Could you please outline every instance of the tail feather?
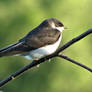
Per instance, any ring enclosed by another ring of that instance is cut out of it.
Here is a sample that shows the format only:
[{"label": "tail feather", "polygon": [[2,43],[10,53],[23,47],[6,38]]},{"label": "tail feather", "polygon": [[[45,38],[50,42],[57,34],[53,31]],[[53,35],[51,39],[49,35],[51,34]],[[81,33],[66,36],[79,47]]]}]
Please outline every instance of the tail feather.
[{"label": "tail feather", "polygon": [[11,56],[23,53],[24,52],[28,49],[24,47],[26,46],[22,45],[24,44],[19,42],[17,43],[16,43],[7,47],[4,48],[0,50],[0,57],[7,56]]}]

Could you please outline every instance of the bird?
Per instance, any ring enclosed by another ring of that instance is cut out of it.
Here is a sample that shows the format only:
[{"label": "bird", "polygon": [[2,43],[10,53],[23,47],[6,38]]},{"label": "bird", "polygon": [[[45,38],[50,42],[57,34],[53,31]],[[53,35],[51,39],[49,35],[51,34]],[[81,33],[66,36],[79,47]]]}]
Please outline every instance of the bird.
[{"label": "bird", "polygon": [[63,24],[58,19],[54,18],[50,18],[46,19],[36,27],[33,29],[21,39],[16,42],[16,43],[5,47],[1,49],[0,50],[0,58],[6,56],[23,56],[27,59],[32,60],[37,60],[41,58],[49,55],[55,52],[59,46],[62,38],[62,33],[65,28]]}]

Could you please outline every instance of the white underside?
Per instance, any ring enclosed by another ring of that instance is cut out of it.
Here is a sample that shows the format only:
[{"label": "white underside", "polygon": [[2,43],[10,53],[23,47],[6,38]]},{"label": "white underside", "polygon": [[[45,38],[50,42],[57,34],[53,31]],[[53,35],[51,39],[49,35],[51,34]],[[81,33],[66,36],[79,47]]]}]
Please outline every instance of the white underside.
[{"label": "white underside", "polygon": [[25,57],[25,58],[30,59],[36,60],[48,55],[49,55],[55,52],[59,45],[61,41],[62,35],[61,35],[58,41],[55,43],[54,44],[43,47],[40,48],[29,52]]}]

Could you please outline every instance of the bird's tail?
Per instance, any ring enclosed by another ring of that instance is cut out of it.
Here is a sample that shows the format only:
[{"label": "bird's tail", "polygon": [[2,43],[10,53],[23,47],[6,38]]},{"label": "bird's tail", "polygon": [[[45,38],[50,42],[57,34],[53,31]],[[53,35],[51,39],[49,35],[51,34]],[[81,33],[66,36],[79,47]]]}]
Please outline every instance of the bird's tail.
[{"label": "bird's tail", "polygon": [[4,48],[0,50],[0,57],[7,56],[11,56],[20,54],[24,52],[25,52],[25,48],[23,44],[24,43],[19,42],[17,43],[16,43],[7,47]]}]

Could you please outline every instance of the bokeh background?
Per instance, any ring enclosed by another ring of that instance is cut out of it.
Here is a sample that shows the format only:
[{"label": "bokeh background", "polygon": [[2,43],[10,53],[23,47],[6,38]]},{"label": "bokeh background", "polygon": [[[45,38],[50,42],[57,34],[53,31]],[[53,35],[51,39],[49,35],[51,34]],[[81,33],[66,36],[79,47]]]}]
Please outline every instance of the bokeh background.
[{"label": "bokeh background", "polygon": [[[28,32],[39,24],[45,19],[49,18],[54,17],[58,19],[63,22],[63,24],[68,28],[67,30],[63,32],[63,37],[61,45],[65,44],[67,42],[73,38],[79,35],[87,30],[92,27],[92,0],[0,0],[0,48],[2,48],[17,41],[21,38],[25,36]],[[4,92],[92,92],[92,74],[84,69],[81,68],[63,59],[57,58],[53,58],[50,62],[46,62],[42,64],[41,64],[39,68],[36,67],[23,74],[23,75],[12,81],[0,89]],[[73,45],[67,49],[63,52],[62,53],[86,65],[92,68],[92,35],[87,36],[87,37]],[[0,80],[2,80],[22,67],[26,65],[31,62],[22,57],[2,57],[4,58],[0,58]]]}]

